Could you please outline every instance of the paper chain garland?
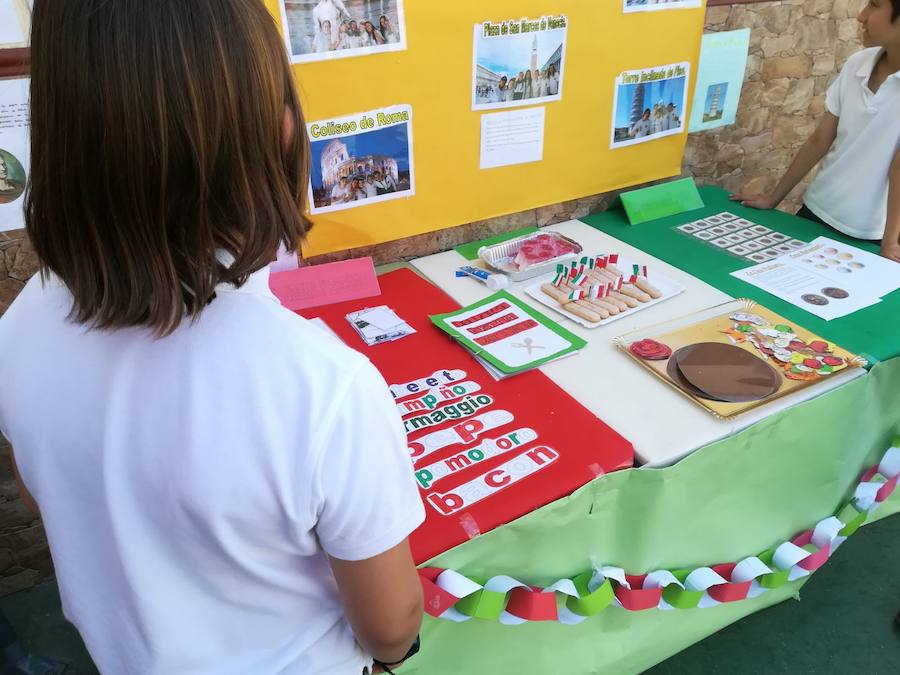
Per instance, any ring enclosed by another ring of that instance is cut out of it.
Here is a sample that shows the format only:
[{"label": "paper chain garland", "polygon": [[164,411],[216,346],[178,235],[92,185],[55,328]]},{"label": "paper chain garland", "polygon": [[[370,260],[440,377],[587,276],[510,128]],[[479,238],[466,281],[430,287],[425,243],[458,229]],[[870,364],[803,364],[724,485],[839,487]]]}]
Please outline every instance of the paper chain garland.
[{"label": "paper chain garland", "polygon": [[[691,570],[661,570],[641,575],[626,574],[622,568],[603,566],[570,579],[563,579],[545,588],[531,586],[501,574],[481,583],[451,570],[428,568],[418,571],[425,595],[425,610],[432,617],[459,622],[475,618],[513,625],[537,621],[554,621],[564,624],[575,625],[611,606],[617,606],[629,611],[705,608],[755,597],[806,576],[825,564],[833,553],[891,495],[900,480],[900,440],[898,436],[878,465],[864,472],[851,500],[834,515],[777,547],[735,563],[728,563]],[[563,605],[558,602],[557,593],[566,597]]]}]

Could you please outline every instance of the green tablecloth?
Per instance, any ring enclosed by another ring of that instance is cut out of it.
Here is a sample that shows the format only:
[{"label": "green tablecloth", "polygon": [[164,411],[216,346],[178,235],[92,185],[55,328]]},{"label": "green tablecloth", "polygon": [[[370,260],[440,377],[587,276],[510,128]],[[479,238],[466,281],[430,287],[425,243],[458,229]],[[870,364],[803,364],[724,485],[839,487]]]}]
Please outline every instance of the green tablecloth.
[{"label": "green tablecloth", "polygon": [[[744,559],[788,539],[833,513],[850,495],[862,469],[878,462],[900,429],[900,410],[897,406],[900,359],[877,364],[868,375],[824,395],[770,417],[736,435],[703,448],[676,465],[663,469],[633,469],[607,475],[567,497],[458,547],[430,562],[430,566],[454,569],[472,578],[508,574],[528,584],[543,585],[590,569],[593,563],[620,566],[633,573],[692,567]],[[574,627],[545,622],[513,627],[475,619],[463,624],[426,618],[422,631],[423,652],[400,670],[401,675],[543,673],[571,675],[594,673],[636,674],[746,615],[796,595],[803,581],[791,583],[753,599],[706,609],[630,612],[612,607]],[[900,511],[899,489],[875,514],[881,518]]]},{"label": "green tablecloth", "polygon": [[853,239],[822,225],[777,211],[761,211],[747,208],[728,200],[729,193],[717,187],[704,187],[699,190],[707,207],[635,226],[630,225],[623,210],[617,209],[584,218],[585,223],[683,270],[736,298],[746,297],[755,300],[789,320],[874,362],[900,356],[900,291],[894,292],[877,305],[869,307],[842,318],[827,322],[750,284],[733,277],[730,273],[752,265],[675,229],[679,225],[724,211],[728,211],[800,240],[810,241],[819,236],[827,236],[872,252],[879,250],[874,244]]}]

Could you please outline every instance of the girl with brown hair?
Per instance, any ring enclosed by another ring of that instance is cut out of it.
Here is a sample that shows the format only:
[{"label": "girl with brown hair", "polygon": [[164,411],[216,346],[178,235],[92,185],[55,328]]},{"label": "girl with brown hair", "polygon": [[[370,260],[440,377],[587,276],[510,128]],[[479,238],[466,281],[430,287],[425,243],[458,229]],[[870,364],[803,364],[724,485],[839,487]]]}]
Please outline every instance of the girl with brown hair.
[{"label": "girl with brown hair", "polygon": [[32,45],[32,174],[27,196],[26,225],[42,267],[0,321],[0,428],[12,443],[26,501],[39,508],[49,538],[66,616],[76,625],[101,672],[167,674],[362,673],[377,661],[396,663],[409,653],[422,617],[422,595],[406,538],[425,516],[408,458],[404,428],[384,381],[367,359],[281,306],[268,289],[268,268],[280,244],[294,251],[309,227],[303,215],[310,151],[293,78],[276,24],[260,0],[78,0],[34,0]]}]

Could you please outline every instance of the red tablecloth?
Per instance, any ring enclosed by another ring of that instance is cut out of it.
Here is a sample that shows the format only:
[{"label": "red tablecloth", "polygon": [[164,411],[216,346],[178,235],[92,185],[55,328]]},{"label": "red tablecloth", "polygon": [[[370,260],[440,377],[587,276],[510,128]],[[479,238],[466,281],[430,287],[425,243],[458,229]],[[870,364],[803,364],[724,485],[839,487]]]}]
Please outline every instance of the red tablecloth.
[{"label": "red tablecloth", "polygon": [[[366,355],[391,385],[407,427],[411,456],[427,513],[426,521],[409,539],[418,565],[451,548],[566,495],[604,473],[633,466],[633,446],[537,370],[497,382],[468,353],[432,324],[427,316],[456,310],[459,306],[442,291],[410,270],[400,270],[380,276],[382,296],[302,311],[304,317],[321,317],[348,345]],[[416,335],[368,348],[346,319],[347,313],[385,304],[417,330]],[[377,489],[377,476],[373,476],[373,489]]]}]

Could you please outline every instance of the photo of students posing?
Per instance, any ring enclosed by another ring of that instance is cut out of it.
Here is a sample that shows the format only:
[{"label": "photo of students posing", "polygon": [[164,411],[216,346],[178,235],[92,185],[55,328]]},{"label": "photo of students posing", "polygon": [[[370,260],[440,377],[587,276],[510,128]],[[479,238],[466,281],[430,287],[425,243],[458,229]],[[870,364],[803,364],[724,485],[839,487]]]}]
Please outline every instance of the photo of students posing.
[{"label": "photo of students posing", "polygon": [[300,62],[402,49],[404,41],[402,33],[402,0],[282,0],[282,16],[292,61]]}]

